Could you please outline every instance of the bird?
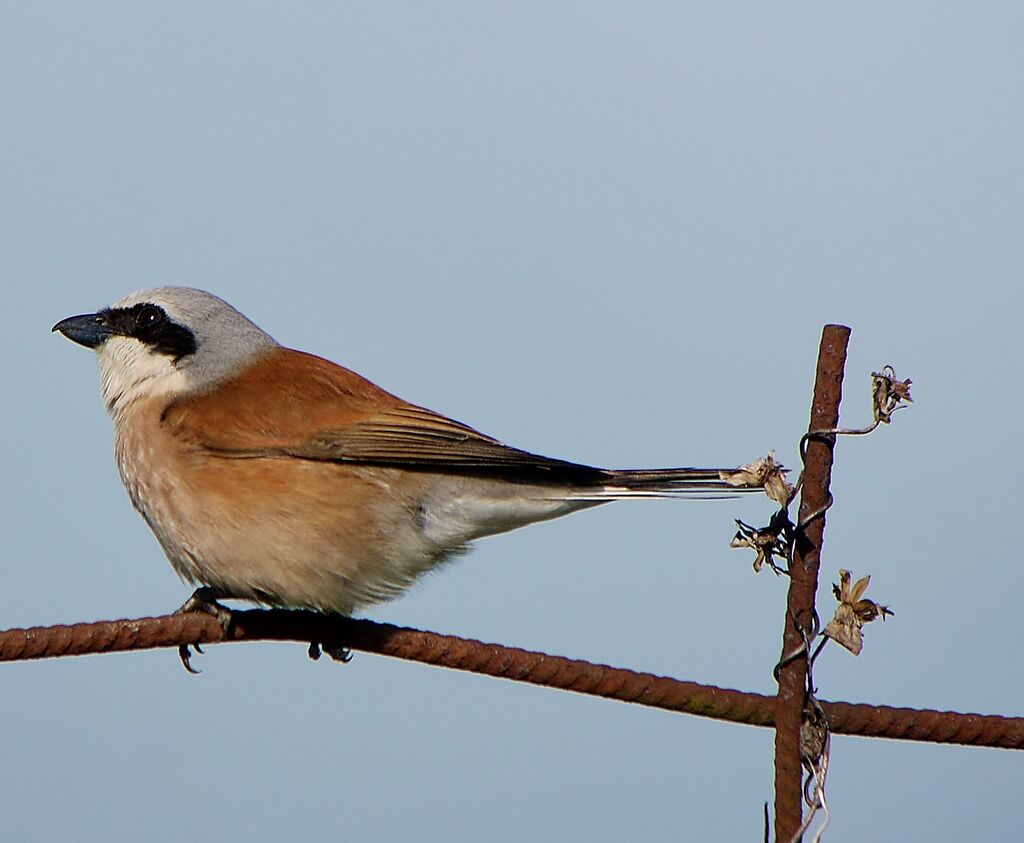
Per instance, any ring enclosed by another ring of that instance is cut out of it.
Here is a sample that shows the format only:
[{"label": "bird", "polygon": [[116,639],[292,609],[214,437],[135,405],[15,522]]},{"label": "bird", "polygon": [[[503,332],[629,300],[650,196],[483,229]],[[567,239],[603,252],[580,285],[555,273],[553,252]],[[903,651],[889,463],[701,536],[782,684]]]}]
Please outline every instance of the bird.
[{"label": "bird", "polygon": [[543,456],[509,446],[462,423],[399,398],[353,371],[318,356],[285,347],[221,298],[196,288],[167,286],[134,293],[106,308],[61,320],[51,329],[98,354],[102,396],[114,425],[117,469],[132,503],[148,524],[178,576],[198,588],[193,598],[212,605],[226,599],[345,615],[398,596],[426,573],[466,551],[478,539],[620,499],[720,495],[737,491],[721,474],[735,469],[675,468],[628,470],[606,469]]}]

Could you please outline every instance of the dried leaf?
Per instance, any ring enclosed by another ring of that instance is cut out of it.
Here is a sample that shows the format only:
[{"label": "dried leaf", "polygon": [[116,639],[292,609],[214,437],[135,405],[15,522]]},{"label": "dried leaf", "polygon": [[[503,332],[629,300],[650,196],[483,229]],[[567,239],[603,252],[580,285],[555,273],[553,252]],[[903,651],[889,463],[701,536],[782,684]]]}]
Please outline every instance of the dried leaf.
[{"label": "dried leaf", "polygon": [[826,627],[823,634],[839,643],[855,655],[859,655],[862,649],[863,644],[861,624],[851,606],[845,603],[839,603],[833,618]]},{"label": "dried leaf", "polygon": [[[734,471],[720,471],[720,478],[731,486],[738,487],[755,487],[763,485],[763,465],[767,460],[763,458],[742,466]],[[772,459],[772,453],[766,459]]]},{"label": "dried leaf", "polygon": [[859,601],[870,582],[870,575],[869,575],[859,580],[856,584],[850,591],[847,603]]},{"label": "dried leaf", "polygon": [[738,487],[763,487],[768,497],[784,507],[788,505],[795,493],[795,487],[785,481],[785,475],[790,471],[774,459],[774,452],[770,452],[767,456],[743,466],[732,472],[721,472],[719,477],[730,485]]},{"label": "dried leaf", "polygon": [[840,582],[833,585],[833,592],[839,603],[833,618],[826,627],[823,634],[850,650],[855,655],[859,655],[863,647],[862,625],[880,617],[884,620],[886,616],[894,614],[889,608],[862,597],[870,582],[870,576],[862,577],[851,589],[852,574],[848,571],[840,569]]},{"label": "dried leaf", "polygon": [[890,366],[884,366],[881,372],[873,372],[872,376],[875,420],[888,424],[894,412],[903,406],[902,402],[913,403],[910,393],[912,380],[908,379],[901,381],[897,379],[894,369]]},{"label": "dried leaf", "polygon": [[774,562],[776,556],[788,561],[789,555],[790,529],[792,525],[785,508],[777,512],[765,528],[755,528],[738,519],[736,523],[739,529],[729,544],[733,548],[754,548],[758,553],[753,565],[754,571],[758,573],[766,562],[776,574],[786,573],[787,569]]},{"label": "dried leaf", "polygon": [[886,606],[880,605],[869,599],[864,599],[853,604],[853,609],[857,617],[864,623],[870,622],[880,617],[884,620],[887,615],[894,615],[894,612]]},{"label": "dried leaf", "polygon": [[829,734],[827,717],[822,707],[813,694],[809,694],[802,713],[802,720],[800,734],[800,746],[801,760],[805,768],[812,772],[825,752]]},{"label": "dried leaf", "polygon": [[783,507],[788,506],[795,493],[795,487],[786,481],[784,475],[785,470],[780,466],[778,470],[770,475],[765,482],[765,492],[768,497]]}]

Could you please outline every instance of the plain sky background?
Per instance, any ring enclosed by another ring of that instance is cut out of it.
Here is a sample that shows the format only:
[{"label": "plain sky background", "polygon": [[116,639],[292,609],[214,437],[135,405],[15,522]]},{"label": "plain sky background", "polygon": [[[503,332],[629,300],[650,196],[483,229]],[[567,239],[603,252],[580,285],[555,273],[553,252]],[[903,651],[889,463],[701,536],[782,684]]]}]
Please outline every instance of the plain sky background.
[{"label": "plain sky background", "polygon": [[[529,450],[613,467],[737,463],[774,450],[791,467],[806,424],[819,331],[830,320],[853,327],[842,422],[869,421],[870,371],[888,363],[913,380],[915,404],[886,429],[839,443],[818,606],[828,617],[838,568],[874,575],[868,595],[895,608],[896,618],[869,626],[861,658],[829,646],[815,671],[822,698],[1021,715],[1020,511],[1024,181],[1024,5],[931,3],[4,3],[0,8],[0,214],[3,583],[2,627],[161,614],[188,597],[119,484],[93,356],[48,331],[57,319],[103,306],[136,289],[170,283],[204,287],[228,299],[282,342],[343,362],[389,389]],[[204,839],[545,840],[760,839],[762,802],[772,799],[773,733],[361,655],[347,666],[307,660],[303,645],[212,645],[191,678],[171,650],[3,665],[0,814],[6,839]],[[490,540],[372,618],[772,694],[787,582],[751,571],[752,554],[728,549],[735,517],[764,524],[767,500],[620,503]],[[828,788],[834,818],[827,839],[1004,839],[1020,832],[1024,756],[1000,751],[836,737]]]}]

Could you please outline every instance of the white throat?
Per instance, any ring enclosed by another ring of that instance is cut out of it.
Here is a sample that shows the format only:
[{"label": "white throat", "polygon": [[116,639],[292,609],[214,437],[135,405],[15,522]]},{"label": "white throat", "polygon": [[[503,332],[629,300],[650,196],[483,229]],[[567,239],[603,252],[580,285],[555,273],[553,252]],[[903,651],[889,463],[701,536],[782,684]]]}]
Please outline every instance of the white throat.
[{"label": "white throat", "polygon": [[101,374],[101,390],[108,411],[116,420],[134,403],[140,399],[165,394],[179,394],[188,390],[190,379],[184,371],[179,370],[170,356],[155,353],[139,340],[119,336],[110,338],[99,347],[98,352]]}]

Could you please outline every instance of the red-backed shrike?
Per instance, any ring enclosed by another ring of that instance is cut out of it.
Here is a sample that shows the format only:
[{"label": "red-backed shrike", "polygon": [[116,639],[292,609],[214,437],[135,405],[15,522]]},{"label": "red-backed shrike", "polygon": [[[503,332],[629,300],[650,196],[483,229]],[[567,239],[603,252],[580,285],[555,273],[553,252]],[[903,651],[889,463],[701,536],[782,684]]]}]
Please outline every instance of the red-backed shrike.
[{"label": "red-backed shrike", "polygon": [[715,469],[607,470],[540,456],[512,448],[465,425],[395,397],[352,371],[310,354],[286,348],[221,299],[197,289],[166,287],[133,294],[104,310],[62,320],[53,329],[99,354],[103,396],[116,428],[116,463],[131,500],[154,532],[175,570],[188,582],[204,584],[206,597],[236,598],[280,606],[345,613],[396,596],[421,575],[478,539],[617,499],[734,492]]}]

